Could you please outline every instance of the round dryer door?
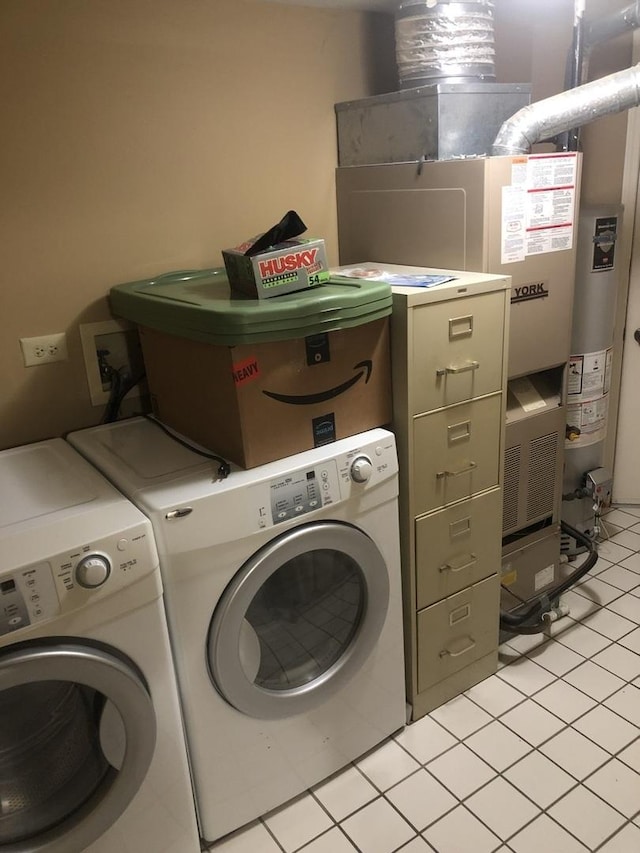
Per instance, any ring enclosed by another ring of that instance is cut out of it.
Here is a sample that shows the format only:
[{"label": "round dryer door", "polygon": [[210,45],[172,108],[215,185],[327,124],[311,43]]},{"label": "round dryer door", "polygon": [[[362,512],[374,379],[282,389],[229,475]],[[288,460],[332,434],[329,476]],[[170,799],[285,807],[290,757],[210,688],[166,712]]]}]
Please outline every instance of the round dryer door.
[{"label": "round dryer door", "polygon": [[389,600],[388,567],[374,542],[360,530],[345,523],[323,522],[299,527],[272,541],[244,564],[222,596],[211,621],[208,644],[209,671],[216,688],[230,704],[249,716],[272,719],[286,717],[317,707],[356,674],[375,647],[386,618]]},{"label": "round dryer door", "polygon": [[135,665],[105,648],[63,640],[19,644],[0,651],[0,849],[29,853],[73,853],[84,850],[110,828],[131,802],[147,773],[155,750],[156,720],[149,692]]}]

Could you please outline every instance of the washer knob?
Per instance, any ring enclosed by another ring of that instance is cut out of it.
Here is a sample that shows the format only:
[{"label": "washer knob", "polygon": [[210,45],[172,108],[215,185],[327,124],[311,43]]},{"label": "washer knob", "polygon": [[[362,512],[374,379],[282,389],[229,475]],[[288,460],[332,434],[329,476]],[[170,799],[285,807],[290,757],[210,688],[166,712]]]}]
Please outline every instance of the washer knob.
[{"label": "washer knob", "polygon": [[82,558],[75,568],[75,578],[77,583],[82,587],[88,589],[94,589],[99,587],[105,583],[109,576],[111,571],[111,565],[108,559],[101,555],[93,554]]},{"label": "washer knob", "polygon": [[358,483],[365,483],[370,479],[373,469],[371,460],[365,456],[358,456],[351,465],[350,471],[351,478]]}]

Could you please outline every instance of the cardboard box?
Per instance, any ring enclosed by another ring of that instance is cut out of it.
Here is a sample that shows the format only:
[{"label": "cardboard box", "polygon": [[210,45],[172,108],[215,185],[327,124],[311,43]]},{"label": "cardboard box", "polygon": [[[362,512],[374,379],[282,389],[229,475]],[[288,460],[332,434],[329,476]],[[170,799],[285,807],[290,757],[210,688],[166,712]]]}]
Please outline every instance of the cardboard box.
[{"label": "cardboard box", "polygon": [[139,328],[154,414],[164,423],[187,437],[245,468],[250,468],[388,423],[391,419],[391,395],[389,341],[389,321],[386,317],[351,328],[290,340],[230,346],[211,345],[146,327]]},{"label": "cardboard box", "polygon": [[296,238],[285,241],[253,256],[247,256],[244,252],[251,246],[252,241],[234,249],[223,250],[222,254],[230,286],[234,290],[259,299],[264,299],[317,286],[330,279],[324,240]]}]

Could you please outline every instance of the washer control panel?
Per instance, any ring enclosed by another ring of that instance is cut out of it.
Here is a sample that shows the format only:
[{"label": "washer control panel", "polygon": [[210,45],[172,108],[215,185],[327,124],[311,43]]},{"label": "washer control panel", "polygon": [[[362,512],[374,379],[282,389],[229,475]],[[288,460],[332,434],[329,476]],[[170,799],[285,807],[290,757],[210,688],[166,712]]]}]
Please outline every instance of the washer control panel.
[{"label": "washer control panel", "polygon": [[157,554],[149,523],[143,523],[117,535],[78,547],[33,564],[0,574],[0,636],[75,610],[93,602],[97,596],[108,596],[154,570],[157,565]]},{"label": "washer control panel", "polygon": [[373,470],[373,466],[370,458],[365,455],[358,455],[353,461],[350,466],[349,472],[352,480],[357,483],[367,483],[371,477]]},{"label": "washer control panel", "polygon": [[0,636],[20,629],[31,624],[45,620],[59,611],[59,602],[49,562],[42,562],[0,578]]},{"label": "washer control panel", "polygon": [[111,572],[111,563],[108,557],[100,554],[91,554],[82,558],[76,566],[74,573],[76,582],[82,587],[86,589],[95,589],[103,585],[107,580]]},{"label": "washer control panel", "polygon": [[271,520],[274,525],[296,518],[339,500],[340,494],[338,475],[335,460],[329,460],[319,465],[299,470],[269,482]]}]

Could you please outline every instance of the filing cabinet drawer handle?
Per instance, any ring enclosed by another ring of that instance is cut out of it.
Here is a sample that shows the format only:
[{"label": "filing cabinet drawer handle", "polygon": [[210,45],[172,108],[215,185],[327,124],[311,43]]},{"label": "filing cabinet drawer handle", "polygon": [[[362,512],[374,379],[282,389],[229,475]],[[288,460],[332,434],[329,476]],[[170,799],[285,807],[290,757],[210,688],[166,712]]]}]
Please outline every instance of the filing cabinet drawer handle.
[{"label": "filing cabinet drawer handle", "polygon": [[456,471],[447,470],[441,471],[436,473],[436,479],[450,478],[457,477],[470,472],[477,468],[477,463],[472,461],[466,467]]},{"label": "filing cabinet drawer handle", "polygon": [[437,376],[454,375],[477,370],[480,366],[479,362],[475,361],[472,361],[466,364],[457,366],[448,366],[443,368],[439,368],[435,371]]},{"label": "filing cabinet drawer handle", "polygon": [[439,567],[440,572],[450,571],[452,573],[456,573],[468,568],[474,565],[477,561],[477,556],[473,553],[469,554],[470,559],[466,563],[456,566],[450,563],[447,563]]},{"label": "filing cabinet drawer handle", "polygon": [[466,315],[449,319],[449,338],[453,339],[472,336],[474,321],[473,315]]},{"label": "filing cabinet drawer handle", "polygon": [[453,444],[457,442],[468,440],[471,438],[471,421],[465,421],[463,422],[457,423],[447,426],[447,438],[448,444]]},{"label": "filing cabinet drawer handle", "polygon": [[449,534],[451,539],[467,534],[471,533],[471,517],[467,516],[449,524]]},{"label": "filing cabinet drawer handle", "polygon": [[461,649],[454,651],[446,648],[440,651],[440,657],[448,656],[452,658],[457,658],[473,650],[476,645],[476,641],[469,635],[468,640],[469,642],[463,647]]}]

